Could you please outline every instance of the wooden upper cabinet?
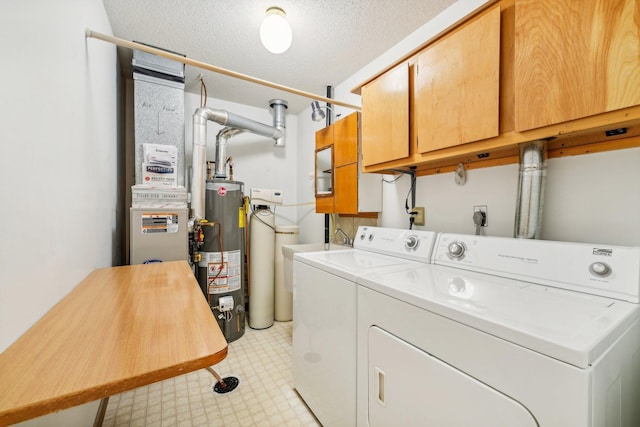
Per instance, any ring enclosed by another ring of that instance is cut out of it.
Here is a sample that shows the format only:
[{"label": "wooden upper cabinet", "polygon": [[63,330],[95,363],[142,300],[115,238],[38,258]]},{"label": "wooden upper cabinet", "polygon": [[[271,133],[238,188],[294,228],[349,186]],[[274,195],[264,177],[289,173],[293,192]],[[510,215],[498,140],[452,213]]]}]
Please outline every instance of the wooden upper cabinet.
[{"label": "wooden upper cabinet", "polygon": [[416,124],[418,151],[422,153],[498,136],[499,132],[500,60],[500,6],[495,6],[478,18],[462,26],[428,47],[418,55],[415,79],[415,96],[414,117]]},{"label": "wooden upper cabinet", "polygon": [[334,138],[334,182],[335,186],[334,207],[335,213],[346,214],[358,214],[358,136],[359,138],[358,120],[359,114],[355,112],[337,121],[332,125]]},{"label": "wooden upper cabinet", "polygon": [[315,149],[318,150],[328,147],[332,146],[334,142],[333,129],[330,125],[317,131],[315,135]]},{"label": "wooden upper cabinet", "polygon": [[358,160],[358,113],[351,113],[351,114],[335,122],[333,131],[334,145],[334,166],[338,167],[357,162]]},{"label": "wooden upper cabinet", "polygon": [[335,184],[336,188],[335,197],[335,212],[341,214],[358,214],[359,209],[358,188],[358,163],[354,163],[344,166],[336,167],[335,172]]},{"label": "wooden upper cabinet", "polygon": [[362,128],[361,132],[362,144],[362,165],[368,166],[409,157],[409,63],[404,63],[385,73],[361,88],[362,102]]},{"label": "wooden upper cabinet", "polygon": [[640,23],[640,0],[497,0],[485,2],[468,15],[433,37],[354,89],[362,97],[361,146],[362,172],[382,173],[414,166],[420,175],[453,171],[462,162],[466,168],[491,166],[518,161],[518,144],[537,139],[549,140],[549,149],[559,156],[640,146]]},{"label": "wooden upper cabinet", "polygon": [[[332,180],[332,189],[331,194],[316,194],[316,213],[322,213],[353,214],[354,215],[369,214],[381,211],[382,193],[381,181],[377,175],[360,173],[360,165],[358,152],[360,136],[360,113],[354,112],[316,133],[316,159],[318,159],[318,149],[331,149],[333,157],[330,176]],[[316,175],[319,169],[316,165]]]},{"label": "wooden upper cabinet", "polygon": [[516,0],[515,39],[515,126],[517,131],[528,130],[640,104],[640,2],[633,0]]},{"label": "wooden upper cabinet", "polygon": [[334,157],[334,150],[333,145],[334,141],[333,134],[333,126],[328,126],[316,132],[315,137],[315,168],[315,186],[316,208],[317,213],[334,213],[334,204],[335,178],[333,173]]}]

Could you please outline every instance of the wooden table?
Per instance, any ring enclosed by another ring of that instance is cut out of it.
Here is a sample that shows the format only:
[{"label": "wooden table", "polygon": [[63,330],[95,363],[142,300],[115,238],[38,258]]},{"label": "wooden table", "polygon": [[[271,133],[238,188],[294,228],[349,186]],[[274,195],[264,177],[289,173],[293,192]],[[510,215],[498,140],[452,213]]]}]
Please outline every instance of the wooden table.
[{"label": "wooden table", "polygon": [[7,425],[106,397],[118,393],[216,364],[227,356],[227,344],[186,261],[106,268],[94,271],[13,344],[0,355],[0,425]]}]

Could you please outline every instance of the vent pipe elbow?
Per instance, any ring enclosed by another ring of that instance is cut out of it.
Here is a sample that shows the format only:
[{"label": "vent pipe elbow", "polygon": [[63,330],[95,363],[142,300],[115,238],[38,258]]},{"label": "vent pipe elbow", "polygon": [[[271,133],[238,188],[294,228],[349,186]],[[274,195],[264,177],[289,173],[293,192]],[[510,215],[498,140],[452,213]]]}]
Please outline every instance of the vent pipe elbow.
[{"label": "vent pipe elbow", "polygon": [[288,107],[288,103],[284,100],[277,99],[273,99],[268,102],[273,111],[273,126],[279,134],[273,135],[274,142],[274,146],[279,147],[285,147],[286,125],[286,110]]},{"label": "vent pipe elbow", "polygon": [[223,129],[218,133],[216,137],[215,166],[215,170],[214,177],[226,179],[227,178],[226,167],[226,148],[228,139],[235,135],[242,133],[243,131],[239,129],[227,127]]},{"label": "vent pipe elbow", "polygon": [[235,134],[245,131],[274,139],[274,145],[282,148],[285,144],[285,133],[286,129],[285,112],[288,106],[287,101],[274,99],[269,101],[274,116],[273,127],[223,110],[217,110],[206,107],[197,108],[193,115],[192,158],[191,199],[191,206],[193,218],[198,219],[204,219],[204,213],[205,195],[204,186],[206,178],[206,166],[207,122],[212,121],[227,127],[218,134],[216,141],[216,163],[215,178],[226,178],[225,161],[227,140]]},{"label": "vent pipe elbow", "polygon": [[542,221],[542,217],[544,202],[544,192],[546,176],[546,160],[547,156],[546,145],[546,141],[541,140],[521,144],[519,148],[520,164],[514,232],[514,237],[518,238],[535,239],[540,238]]}]

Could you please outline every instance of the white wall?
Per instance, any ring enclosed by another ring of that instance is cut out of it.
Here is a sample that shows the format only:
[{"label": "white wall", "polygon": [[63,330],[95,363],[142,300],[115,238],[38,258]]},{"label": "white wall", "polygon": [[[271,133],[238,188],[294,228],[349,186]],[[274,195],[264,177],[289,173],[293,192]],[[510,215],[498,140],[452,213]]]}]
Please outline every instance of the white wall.
[{"label": "white wall", "polygon": [[[297,203],[297,185],[296,174],[297,166],[298,138],[297,116],[286,114],[286,136],[285,147],[274,147],[272,139],[246,132],[230,138],[227,144],[227,157],[231,156],[233,160],[233,179],[244,183],[246,196],[250,196],[250,188],[275,189],[283,191],[285,205],[293,205]],[[273,116],[266,98],[264,108],[258,108],[208,97],[206,105],[211,108],[225,111],[271,126],[273,122]],[[196,109],[200,107],[200,96],[185,92],[185,133],[187,168],[191,167],[192,139],[193,131],[192,116]],[[275,208],[276,225],[296,225],[296,206],[282,206]],[[215,161],[215,147],[216,135],[224,126],[210,121],[207,126],[207,160]]]},{"label": "white wall", "polygon": [[[117,64],[115,46],[98,41],[85,39],[85,28],[112,34],[101,0],[32,0],[0,2],[0,48],[4,56],[0,84],[3,101],[0,105],[0,138],[3,152],[0,170],[2,208],[0,212],[0,223],[4,225],[0,246],[0,352],[10,345],[95,268],[110,266],[120,261],[122,230],[115,223],[123,207],[118,206],[117,117]],[[69,427],[91,425],[99,402],[92,402],[72,409],[21,423],[25,426],[62,426]]]},{"label": "white wall", "polygon": [[[473,234],[475,230],[472,220],[473,205],[486,205],[488,209],[488,227],[484,230],[488,235],[509,236],[513,234],[513,223],[515,212],[515,200],[517,191],[518,165],[510,165],[501,167],[489,168],[468,171],[466,184],[460,187],[454,183],[454,174],[450,173],[418,178],[416,184],[416,205],[425,207],[426,225],[414,228]],[[405,228],[409,227],[409,216],[405,212],[405,203],[410,187],[410,177],[405,175],[393,183],[383,183],[383,213],[379,222],[379,226]],[[385,180],[391,180],[392,176],[386,176]]]},{"label": "white wall", "polygon": [[548,160],[548,164],[542,234],[542,239],[640,246],[640,148],[636,148]]},{"label": "white wall", "polygon": [[[640,148],[553,159],[548,160],[541,239],[640,246],[640,191],[636,188],[640,182]],[[483,230],[483,234],[508,237],[513,236],[518,179],[518,164],[468,171],[466,184],[461,186],[455,185],[453,173],[422,177],[417,179],[416,206],[426,206],[426,226],[415,228],[471,234],[475,232],[472,219],[474,205],[486,205],[488,209],[488,226]],[[394,184],[385,184],[383,214],[378,225],[389,227],[408,227],[408,217],[404,212],[405,199],[409,190],[409,177],[402,177]]]},{"label": "white wall", "polygon": [[117,71],[116,50],[113,45],[85,38],[85,28],[111,34],[111,28],[100,0],[29,0],[0,2],[0,48],[4,57],[0,82],[0,135],[2,147],[0,223],[3,227],[0,243],[0,351],[4,350],[95,268],[110,266],[116,259],[120,235],[116,231],[117,187]]}]

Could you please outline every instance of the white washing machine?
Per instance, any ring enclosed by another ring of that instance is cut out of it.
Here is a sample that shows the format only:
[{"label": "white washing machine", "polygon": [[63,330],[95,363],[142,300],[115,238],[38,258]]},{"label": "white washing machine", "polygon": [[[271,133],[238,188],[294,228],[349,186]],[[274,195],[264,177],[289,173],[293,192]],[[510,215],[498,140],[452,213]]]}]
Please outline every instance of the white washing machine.
[{"label": "white washing machine", "polygon": [[446,234],[439,235],[433,254],[433,264],[415,269],[361,276],[358,281],[357,425],[378,427],[394,425],[524,427],[640,427],[640,248],[621,247]]},{"label": "white washing machine", "polygon": [[293,274],[293,370],[294,387],[321,423],[326,427],[340,426],[351,427],[356,423],[356,341],[357,277],[365,272],[395,271],[416,268],[429,262],[436,236],[433,232],[372,227],[359,227],[354,242],[354,248],[346,250],[294,253]]}]

